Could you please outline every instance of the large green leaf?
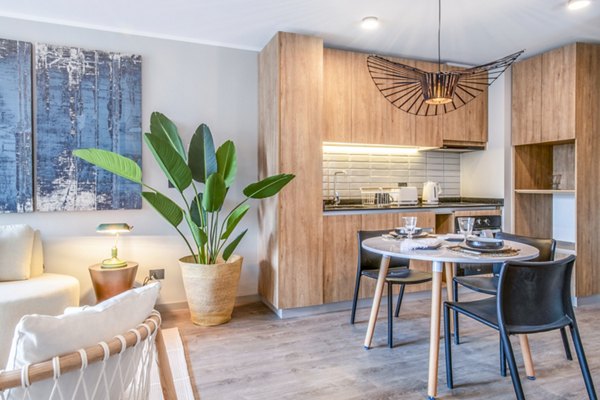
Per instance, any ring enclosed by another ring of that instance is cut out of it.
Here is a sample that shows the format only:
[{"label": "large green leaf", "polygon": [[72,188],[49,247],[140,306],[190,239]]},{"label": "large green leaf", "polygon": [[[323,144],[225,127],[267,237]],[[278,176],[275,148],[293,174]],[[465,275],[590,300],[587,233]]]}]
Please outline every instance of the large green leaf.
[{"label": "large green leaf", "polygon": [[206,234],[191,218],[190,214],[185,214],[185,217],[197,247],[199,248],[203,246],[207,243],[208,239]]},{"label": "large green leaf", "polygon": [[258,182],[248,185],[243,191],[244,195],[250,198],[259,199],[270,197],[276,194],[296,176],[292,174],[279,174],[264,179]]},{"label": "large green leaf", "polygon": [[[202,207],[202,203],[203,193],[199,193],[198,196],[194,197],[190,206],[190,215],[193,221],[196,225],[203,228],[206,224],[207,219],[207,215],[206,211]],[[202,214],[202,218],[200,217]]]},{"label": "large green leaf", "polygon": [[223,240],[228,239],[231,234],[240,221],[244,216],[247,212],[251,206],[244,204],[239,206],[234,210],[232,212],[228,218],[226,222],[226,229],[221,236],[221,239]]},{"label": "large green leaf", "polygon": [[193,179],[198,182],[206,183],[208,177],[217,171],[217,166],[216,155],[212,135],[207,125],[201,124],[196,130],[190,142],[188,162],[189,167],[192,172]]},{"label": "large green leaf", "polygon": [[230,140],[228,140],[219,147],[216,153],[217,163],[217,168],[219,173],[223,176],[226,186],[229,188],[235,179],[237,171],[237,165],[236,152],[234,143]]},{"label": "large green leaf", "polygon": [[246,233],[248,229],[246,229],[231,242],[226,246],[223,252],[222,256],[225,261],[227,261],[238,245],[243,237]]},{"label": "large green leaf", "polygon": [[192,176],[189,168],[185,162],[181,157],[169,143],[159,137],[152,134],[146,133],[144,136],[145,141],[153,154],[159,165],[171,183],[180,191],[182,191],[188,187],[192,181]]},{"label": "large green leaf", "polygon": [[141,169],[137,163],[130,159],[110,151],[98,149],[80,149],[73,151],[73,155],[110,172],[136,183],[142,183],[142,174]]},{"label": "large green leaf", "polygon": [[143,192],[142,195],[152,206],[155,210],[169,222],[172,226],[177,227],[181,222],[183,218],[184,213],[182,209],[174,202],[167,197],[157,192]]},{"label": "large green leaf", "polygon": [[204,209],[208,212],[214,212],[219,210],[223,204],[227,191],[223,178],[219,173],[214,173],[210,175],[206,181],[205,190],[202,200],[202,205]]},{"label": "large green leaf", "polygon": [[163,114],[159,112],[154,112],[151,114],[150,129],[152,135],[159,137],[169,143],[181,157],[182,159],[187,160],[187,155],[176,126],[172,121]]}]

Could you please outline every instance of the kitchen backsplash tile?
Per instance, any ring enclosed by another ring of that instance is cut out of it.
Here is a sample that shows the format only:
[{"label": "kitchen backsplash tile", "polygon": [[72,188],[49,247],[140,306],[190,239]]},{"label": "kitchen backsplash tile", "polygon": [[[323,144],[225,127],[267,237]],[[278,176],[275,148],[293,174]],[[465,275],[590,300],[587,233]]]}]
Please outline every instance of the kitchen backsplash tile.
[{"label": "kitchen backsplash tile", "polygon": [[384,155],[376,154],[364,155],[323,153],[323,198],[329,198],[333,197],[333,176],[336,171],[342,171],[346,174],[337,176],[337,189],[342,199],[361,199],[360,187],[395,187],[400,182],[406,182],[410,186],[416,186],[420,197],[422,192],[423,183],[429,180],[439,182],[443,191],[440,197],[460,197],[460,154],[439,152],[421,152],[415,155]]}]

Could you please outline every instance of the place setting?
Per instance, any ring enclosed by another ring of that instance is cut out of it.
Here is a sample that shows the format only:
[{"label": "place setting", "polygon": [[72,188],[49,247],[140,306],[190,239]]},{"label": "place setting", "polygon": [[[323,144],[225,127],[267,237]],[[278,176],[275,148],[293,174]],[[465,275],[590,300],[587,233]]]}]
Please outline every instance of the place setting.
[{"label": "place setting", "polygon": [[457,219],[459,226],[460,234],[452,235],[448,235],[444,240],[448,242],[455,242],[446,248],[452,251],[474,255],[497,256],[514,256],[519,254],[519,250],[506,245],[504,241],[493,237],[477,236],[472,234],[474,222],[474,218],[470,217],[462,217]]},{"label": "place setting", "polygon": [[401,251],[421,250],[434,250],[439,249],[442,245],[442,241],[438,238],[432,235],[426,230],[417,226],[417,217],[411,216],[413,217],[402,217],[404,223],[404,227],[398,227],[386,234],[382,235],[383,240],[390,241],[400,241],[400,247]]}]

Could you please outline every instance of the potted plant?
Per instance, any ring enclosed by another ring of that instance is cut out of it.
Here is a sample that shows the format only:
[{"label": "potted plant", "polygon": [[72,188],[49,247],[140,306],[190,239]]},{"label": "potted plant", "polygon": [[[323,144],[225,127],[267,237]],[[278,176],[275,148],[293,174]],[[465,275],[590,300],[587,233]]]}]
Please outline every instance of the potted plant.
[{"label": "potted plant", "polygon": [[[144,140],[160,167],[181,198],[183,207],[161,192],[143,182],[141,168],[132,160],[113,152],[99,149],[79,149],[74,151],[74,155],[96,166],[141,185],[144,189],[141,196],[178,232],[191,253],[179,260],[192,320],[197,325],[217,325],[230,321],[241,271],[242,257],[233,253],[248,229],[231,239],[233,232],[250,208],[246,201],[250,199],[261,199],[273,196],[295,177],[291,174],[278,174],[246,186],[243,191],[245,198],[225,215],[222,207],[229,189],[235,179],[237,171],[236,149],[233,142],[228,140],[215,151],[212,135],[208,126],[202,123],[194,132],[187,153],[175,124],[161,113],[155,112],[151,116],[150,133],[144,133]],[[191,234],[192,241],[188,240],[180,228],[184,220]]]}]

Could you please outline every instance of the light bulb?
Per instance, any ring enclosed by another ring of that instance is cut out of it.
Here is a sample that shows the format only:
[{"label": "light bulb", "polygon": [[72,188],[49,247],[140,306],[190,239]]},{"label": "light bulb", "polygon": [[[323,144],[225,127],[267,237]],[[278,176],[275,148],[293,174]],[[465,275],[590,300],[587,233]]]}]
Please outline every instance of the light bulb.
[{"label": "light bulb", "polygon": [[578,10],[586,7],[590,5],[591,1],[592,0],[569,0],[567,6],[569,10]]},{"label": "light bulb", "polygon": [[377,17],[373,16],[369,16],[362,19],[362,23],[361,25],[363,29],[369,30],[373,30],[379,27],[379,21]]}]

